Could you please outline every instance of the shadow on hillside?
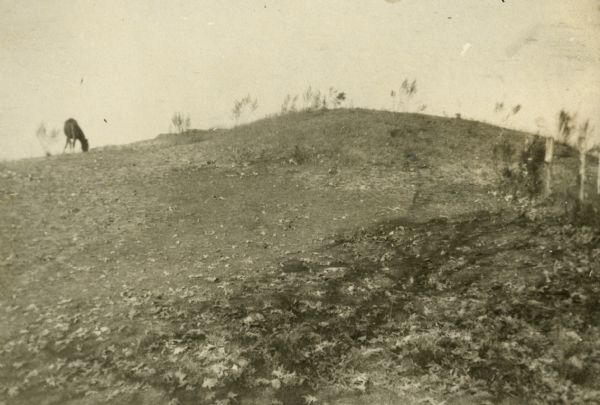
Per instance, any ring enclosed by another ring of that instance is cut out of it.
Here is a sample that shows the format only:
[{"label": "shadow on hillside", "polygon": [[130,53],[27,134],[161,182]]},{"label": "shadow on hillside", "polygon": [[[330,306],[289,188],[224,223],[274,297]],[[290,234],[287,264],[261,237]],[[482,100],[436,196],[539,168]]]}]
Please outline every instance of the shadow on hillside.
[{"label": "shadow on hillside", "polygon": [[[556,304],[557,295],[569,300],[565,305],[583,321],[578,332],[600,324],[598,301],[586,280],[566,268],[563,275],[548,276],[544,271],[568,254],[557,246],[551,259],[540,254],[540,247],[553,242],[539,234],[541,227],[522,217],[483,212],[456,220],[436,219],[422,224],[403,218],[383,222],[371,229],[340,238],[333,244],[322,249],[309,259],[287,259],[280,264],[281,272],[274,277],[247,283],[232,296],[227,311],[221,314],[234,338],[242,347],[251,348],[247,353],[256,369],[268,379],[274,367],[280,367],[300,377],[300,383],[278,390],[277,398],[287,404],[303,403],[302,396],[324,382],[345,382],[352,385],[351,377],[343,375],[370,363],[357,354],[369,347],[394,363],[398,370],[387,370],[416,376],[425,375],[432,366],[440,367],[450,374],[456,368],[497,398],[518,393],[522,395],[535,387],[541,371],[521,368],[521,357],[497,356],[495,345],[517,337],[519,329],[505,326],[507,317],[543,334],[566,325],[561,313],[566,308]],[[412,334],[429,336],[429,329],[441,331],[436,341],[416,344],[407,349],[400,342]],[[462,335],[480,335],[468,344],[477,344],[479,360],[471,362],[466,355],[471,349],[451,340]],[[590,385],[592,376],[583,376],[580,370],[563,371],[565,380]],[[532,355],[531,361],[542,355],[543,351]],[[578,294],[590,300],[577,300]]]}]

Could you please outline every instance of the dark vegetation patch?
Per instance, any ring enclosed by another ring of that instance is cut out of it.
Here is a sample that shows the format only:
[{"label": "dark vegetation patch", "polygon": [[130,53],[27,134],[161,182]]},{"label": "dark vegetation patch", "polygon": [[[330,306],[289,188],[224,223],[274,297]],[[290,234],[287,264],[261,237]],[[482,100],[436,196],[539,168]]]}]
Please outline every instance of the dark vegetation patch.
[{"label": "dark vegetation patch", "polygon": [[[439,394],[470,394],[498,400],[523,398],[545,402],[598,400],[600,311],[598,294],[600,290],[599,233],[588,228],[576,228],[558,223],[541,225],[511,214],[482,214],[459,221],[436,220],[421,224],[405,220],[383,223],[378,227],[342,239],[325,251],[326,257],[313,257],[305,264],[311,270],[288,274],[284,273],[257,297],[251,293],[266,281],[234,295],[239,319],[253,316],[257,323],[233,329],[233,334],[254,348],[254,361],[281,365],[300,376],[307,389],[316,390],[323,382],[353,385],[357,371],[369,372],[373,355],[379,364],[386,363],[387,377],[440,378]],[[241,325],[232,319],[231,325]]]},{"label": "dark vegetation patch", "polygon": [[511,191],[532,197],[539,196],[542,192],[545,149],[545,140],[541,137],[533,137],[526,142],[525,147],[518,149],[506,138],[502,139],[494,148],[495,158],[501,162],[502,166],[500,170],[503,177],[504,183],[501,187]]}]

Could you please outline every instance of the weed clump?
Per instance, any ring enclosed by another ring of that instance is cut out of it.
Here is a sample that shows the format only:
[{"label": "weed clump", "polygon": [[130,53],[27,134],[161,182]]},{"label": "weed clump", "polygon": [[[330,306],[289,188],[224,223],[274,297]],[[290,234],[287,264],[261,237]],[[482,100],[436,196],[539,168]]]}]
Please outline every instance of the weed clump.
[{"label": "weed clump", "polygon": [[511,141],[505,138],[494,147],[494,156],[502,162],[500,172],[503,179],[503,186],[509,191],[519,194],[523,194],[532,197],[538,196],[542,192],[543,186],[543,174],[545,147],[543,139],[537,136],[519,153],[517,149]]},{"label": "weed clump", "polygon": [[542,190],[543,182],[543,170],[545,151],[545,142],[537,136],[533,141],[529,143],[526,149],[522,152],[520,157],[521,175],[523,178],[525,187],[531,196],[539,195]]},{"label": "weed clump", "polygon": [[191,126],[191,120],[189,114],[186,117],[182,112],[177,112],[173,114],[171,119],[171,123],[177,132],[181,134],[190,130]]}]

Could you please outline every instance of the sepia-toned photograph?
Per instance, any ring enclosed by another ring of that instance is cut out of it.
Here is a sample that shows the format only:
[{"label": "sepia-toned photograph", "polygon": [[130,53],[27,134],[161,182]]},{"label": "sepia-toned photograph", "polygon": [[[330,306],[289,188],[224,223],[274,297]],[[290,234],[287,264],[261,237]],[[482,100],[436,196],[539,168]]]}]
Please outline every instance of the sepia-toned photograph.
[{"label": "sepia-toned photograph", "polygon": [[245,0],[64,0],[58,1],[0,0],[0,405],[339,405],[600,404],[600,0]]}]

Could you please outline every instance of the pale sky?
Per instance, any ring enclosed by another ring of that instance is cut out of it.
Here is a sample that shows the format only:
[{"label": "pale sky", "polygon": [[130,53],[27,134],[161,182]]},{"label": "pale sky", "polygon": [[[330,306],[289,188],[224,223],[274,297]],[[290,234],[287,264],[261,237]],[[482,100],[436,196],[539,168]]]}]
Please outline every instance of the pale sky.
[{"label": "pale sky", "polygon": [[63,147],[62,123],[70,116],[78,120],[93,147],[151,138],[168,131],[171,117],[176,110],[190,115],[193,128],[232,125],[231,112],[234,101],[248,94],[259,99],[257,118],[278,111],[286,94],[301,94],[309,85],[325,91],[331,86],[346,92],[355,107],[391,109],[390,90],[399,87],[404,78],[417,79],[418,90],[412,105],[428,104],[425,113],[454,116],[458,112],[464,117],[500,123],[500,118],[493,112],[496,101],[523,105],[522,111],[505,125],[530,130],[554,131],[556,116],[561,107],[578,114],[579,118],[589,118],[600,128],[600,15],[600,0],[451,0],[299,0],[295,1],[203,0],[154,1],[146,0],[60,1],[0,0],[0,159],[42,155],[43,151],[34,134],[40,122],[62,131],[54,151]]}]

